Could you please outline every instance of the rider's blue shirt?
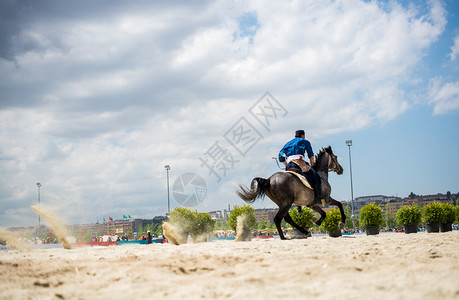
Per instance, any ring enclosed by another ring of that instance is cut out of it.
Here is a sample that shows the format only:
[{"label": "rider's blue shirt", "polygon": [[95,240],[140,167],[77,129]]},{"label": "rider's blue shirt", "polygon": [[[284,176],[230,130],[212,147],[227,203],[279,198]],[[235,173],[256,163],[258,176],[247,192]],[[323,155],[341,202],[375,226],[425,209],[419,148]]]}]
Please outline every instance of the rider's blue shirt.
[{"label": "rider's blue shirt", "polygon": [[286,159],[286,158],[292,155],[305,155],[305,152],[307,152],[307,157],[309,158],[314,155],[311,145],[309,141],[300,137],[297,137],[286,143],[282,149],[279,153],[279,161],[283,163]]}]

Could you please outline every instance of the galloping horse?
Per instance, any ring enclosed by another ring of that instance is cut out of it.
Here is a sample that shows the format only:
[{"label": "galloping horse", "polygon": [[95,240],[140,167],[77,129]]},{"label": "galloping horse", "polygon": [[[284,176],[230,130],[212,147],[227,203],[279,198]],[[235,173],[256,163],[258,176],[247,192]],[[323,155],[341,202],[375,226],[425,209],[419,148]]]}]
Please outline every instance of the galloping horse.
[{"label": "galloping horse", "polygon": [[[321,217],[315,224],[320,225],[327,215],[320,207],[320,203],[314,203],[314,191],[306,187],[296,175],[289,172],[278,172],[266,179],[257,177],[252,180],[250,189],[242,185],[239,185],[240,190],[236,192],[241,199],[249,203],[253,203],[257,198],[261,198],[266,195],[275,203],[279,206],[279,210],[274,219],[280,238],[285,240],[281,227],[281,221],[283,219],[301,232],[307,235],[309,232],[295,223],[289,214],[290,207],[294,204],[300,207],[305,206],[309,207],[319,213]],[[346,219],[342,204],[330,196],[331,192],[331,187],[328,181],[328,173],[330,169],[340,175],[343,173],[343,169],[339,163],[330,146],[321,150],[316,157],[316,162],[313,168],[320,176],[322,180],[322,199],[328,204],[337,206],[340,210],[342,224]]]}]

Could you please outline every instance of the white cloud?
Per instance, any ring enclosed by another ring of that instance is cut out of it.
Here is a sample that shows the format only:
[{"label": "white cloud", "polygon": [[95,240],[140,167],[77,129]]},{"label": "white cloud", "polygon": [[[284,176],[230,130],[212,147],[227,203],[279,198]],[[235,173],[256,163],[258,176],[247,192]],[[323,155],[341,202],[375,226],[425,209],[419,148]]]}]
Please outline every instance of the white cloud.
[{"label": "white cloud", "polygon": [[430,81],[429,99],[429,103],[434,106],[434,115],[439,115],[448,113],[455,110],[459,110],[459,81],[454,82],[450,82],[443,84],[440,78],[436,78]]},{"label": "white cloud", "polygon": [[455,61],[456,61],[457,56],[459,53],[459,35],[457,35],[454,39],[454,45],[450,48],[451,50],[450,56],[450,60],[454,62]]},{"label": "white cloud", "polygon": [[[263,154],[270,161],[269,153],[285,136],[285,132],[301,124],[307,127],[313,138],[392,120],[411,106],[402,86],[413,84],[414,71],[429,46],[438,39],[445,26],[445,9],[435,0],[423,16],[413,5],[408,10],[392,2],[383,6],[375,2],[351,1],[265,2],[235,2],[233,7],[222,0],[196,8],[183,6],[146,6],[141,10],[126,7],[82,18],[49,16],[19,30],[14,61],[0,60],[0,133],[1,203],[7,204],[9,212],[15,211],[16,202],[23,208],[34,198],[37,180],[43,183],[44,200],[62,208],[70,222],[87,222],[115,213],[150,217],[164,212],[165,182],[164,164],[171,164],[173,177],[190,170],[207,171],[199,166],[198,158],[236,122],[268,90],[289,110],[288,117],[263,135],[279,140],[263,140]],[[246,163],[240,163],[224,185],[210,188],[209,199],[218,199],[202,207],[225,208],[232,181],[248,171]],[[432,103],[439,112],[457,108],[457,83],[432,89]],[[249,35],[240,34],[240,18],[249,14],[252,22]],[[245,160],[256,161],[258,155],[251,153]]]}]

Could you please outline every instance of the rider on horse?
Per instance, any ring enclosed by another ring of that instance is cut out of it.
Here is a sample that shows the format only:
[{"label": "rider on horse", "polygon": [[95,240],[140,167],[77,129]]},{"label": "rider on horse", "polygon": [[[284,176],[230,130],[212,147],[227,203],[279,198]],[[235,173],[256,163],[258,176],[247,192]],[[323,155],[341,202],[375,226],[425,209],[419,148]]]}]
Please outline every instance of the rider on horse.
[{"label": "rider on horse", "polygon": [[[285,144],[281,151],[279,153],[279,161],[283,163],[286,167],[286,171],[294,171],[303,175],[314,188],[314,202],[319,204],[322,197],[321,183],[321,179],[319,175],[312,167],[314,164],[314,154],[310,142],[305,139],[305,134],[304,130],[297,130],[295,133],[295,138]],[[304,156],[307,153],[310,163],[306,162]]]}]

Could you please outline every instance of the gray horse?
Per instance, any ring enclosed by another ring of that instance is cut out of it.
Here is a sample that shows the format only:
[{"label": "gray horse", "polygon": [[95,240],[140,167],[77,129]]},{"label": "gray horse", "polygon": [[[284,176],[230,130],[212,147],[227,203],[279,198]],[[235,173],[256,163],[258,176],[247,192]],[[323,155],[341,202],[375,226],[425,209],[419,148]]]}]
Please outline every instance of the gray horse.
[{"label": "gray horse", "polygon": [[[318,206],[322,203],[314,203],[314,191],[306,187],[296,175],[289,172],[277,172],[267,179],[257,177],[252,180],[250,189],[242,185],[239,185],[240,190],[236,191],[239,197],[246,202],[252,203],[258,198],[262,198],[265,194],[275,203],[279,206],[279,211],[273,219],[279,233],[281,239],[285,239],[281,227],[281,221],[283,219],[301,232],[307,235],[309,232],[295,223],[289,214],[289,210],[293,203],[299,207],[306,206],[311,208],[320,214],[320,219],[315,222],[319,226],[325,218],[327,214]],[[327,204],[336,206],[340,209],[342,224],[346,219],[342,204],[330,196],[331,192],[331,187],[328,181],[328,173],[330,169],[340,175],[343,173],[343,169],[339,163],[330,146],[321,150],[316,157],[316,162],[314,166],[314,170],[319,173],[322,180],[322,200]]]}]

